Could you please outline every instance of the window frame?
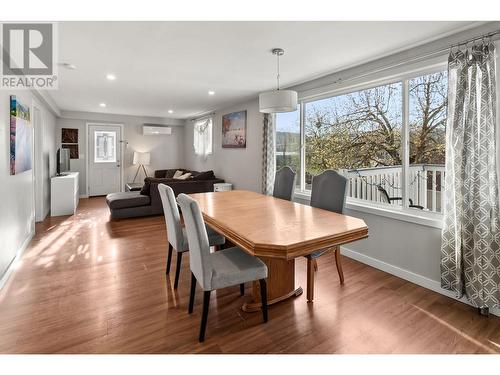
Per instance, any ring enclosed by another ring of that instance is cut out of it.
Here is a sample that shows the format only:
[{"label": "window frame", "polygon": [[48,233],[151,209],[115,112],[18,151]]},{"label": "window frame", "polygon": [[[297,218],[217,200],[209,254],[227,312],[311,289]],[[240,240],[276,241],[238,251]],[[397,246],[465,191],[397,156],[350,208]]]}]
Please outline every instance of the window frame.
[{"label": "window frame", "polygon": [[402,82],[402,126],[401,153],[403,157],[402,170],[402,205],[387,205],[355,198],[347,197],[346,204],[347,209],[370,213],[438,228],[442,227],[443,213],[422,211],[409,207],[407,182],[410,163],[409,162],[409,81],[417,77],[441,72],[447,69],[446,59],[439,62],[421,64],[421,66],[392,75],[388,74],[378,78],[366,78],[362,81],[334,89],[322,91],[315,94],[299,96],[298,104],[300,113],[300,159],[301,163],[300,184],[300,189],[295,188],[295,195],[298,199],[308,201],[312,192],[305,189],[306,160],[305,123],[305,111],[307,104],[323,99],[344,95],[377,87]]}]

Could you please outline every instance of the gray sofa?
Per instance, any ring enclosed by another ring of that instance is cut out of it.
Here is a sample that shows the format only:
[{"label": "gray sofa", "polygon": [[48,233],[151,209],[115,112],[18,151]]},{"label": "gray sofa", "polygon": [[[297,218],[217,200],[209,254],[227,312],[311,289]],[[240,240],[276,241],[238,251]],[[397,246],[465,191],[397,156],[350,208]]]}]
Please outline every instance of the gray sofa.
[{"label": "gray sofa", "polygon": [[[173,189],[176,196],[181,193],[191,194],[192,193],[209,192],[214,190],[213,185],[225,181],[215,177],[213,171],[201,172],[180,169],[156,170],[154,177],[147,177],[144,181],[144,185],[141,191],[123,192],[108,194],[106,198],[106,202],[110,210],[111,218],[116,219],[139,217],[164,214],[161,200],[158,189],[158,184],[163,183],[169,186]],[[176,170],[192,173],[192,177],[187,180],[177,180],[172,178]]]}]

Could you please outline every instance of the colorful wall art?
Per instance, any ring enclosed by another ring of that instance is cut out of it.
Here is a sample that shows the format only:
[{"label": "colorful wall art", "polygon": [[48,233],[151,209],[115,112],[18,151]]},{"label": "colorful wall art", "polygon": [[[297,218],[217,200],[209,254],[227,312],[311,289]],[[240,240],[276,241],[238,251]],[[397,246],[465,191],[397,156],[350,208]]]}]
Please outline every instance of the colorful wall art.
[{"label": "colorful wall art", "polygon": [[227,114],[222,116],[222,148],[246,148],[246,126],[247,110]]},{"label": "colorful wall art", "polygon": [[24,105],[17,99],[15,95],[10,95],[10,169],[11,175],[18,174],[32,169],[32,129],[29,106]]}]

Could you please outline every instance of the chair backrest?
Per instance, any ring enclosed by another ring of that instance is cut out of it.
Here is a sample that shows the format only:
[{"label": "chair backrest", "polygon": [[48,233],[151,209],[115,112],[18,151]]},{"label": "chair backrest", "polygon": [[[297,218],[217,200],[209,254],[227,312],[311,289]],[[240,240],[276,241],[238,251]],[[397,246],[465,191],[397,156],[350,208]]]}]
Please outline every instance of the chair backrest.
[{"label": "chair backrest", "polygon": [[390,197],[389,196],[386,190],[380,185],[378,185],[377,188],[377,190],[382,194],[380,195],[382,199],[385,203],[391,203]]},{"label": "chair backrest", "polygon": [[347,179],[335,171],[331,170],[327,170],[322,173],[313,177],[312,184],[311,201],[310,205],[314,207],[325,209],[337,213],[343,213],[345,204],[346,194]]},{"label": "chair backrest", "polygon": [[213,269],[210,257],[210,248],[206,229],[202,215],[197,202],[193,199],[185,194],[179,194],[177,199],[182,211],[188,239],[190,258],[190,269],[204,290],[211,290],[211,284]]},{"label": "chair backrest", "polygon": [[167,231],[168,240],[175,250],[182,251],[185,245],[184,242],[184,237],[182,231],[182,227],[180,219],[180,215],[174,193],[170,186],[163,184],[158,184],[158,190],[161,198]]},{"label": "chair backrest", "polygon": [[295,181],[296,174],[290,167],[286,166],[280,169],[276,172],[273,192],[273,196],[277,198],[285,199],[290,201],[292,198]]}]

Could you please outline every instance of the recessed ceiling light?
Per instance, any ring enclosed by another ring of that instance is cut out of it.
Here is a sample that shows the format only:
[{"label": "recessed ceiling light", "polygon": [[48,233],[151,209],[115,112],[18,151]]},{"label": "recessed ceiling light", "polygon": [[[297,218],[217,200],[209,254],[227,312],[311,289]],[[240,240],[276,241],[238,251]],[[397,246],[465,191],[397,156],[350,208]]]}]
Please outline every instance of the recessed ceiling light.
[{"label": "recessed ceiling light", "polygon": [[106,77],[108,80],[112,81],[116,79],[116,76],[113,74],[107,74]]},{"label": "recessed ceiling light", "polygon": [[210,90],[209,92],[208,90],[208,94],[212,96],[215,95],[215,91]]},{"label": "recessed ceiling light", "polygon": [[100,103],[99,106],[103,108],[107,107],[106,106],[106,103]]},{"label": "recessed ceiling light", "polygon": [[168,111],[169,114],[172,114],[174,111],[170,109]]}]

